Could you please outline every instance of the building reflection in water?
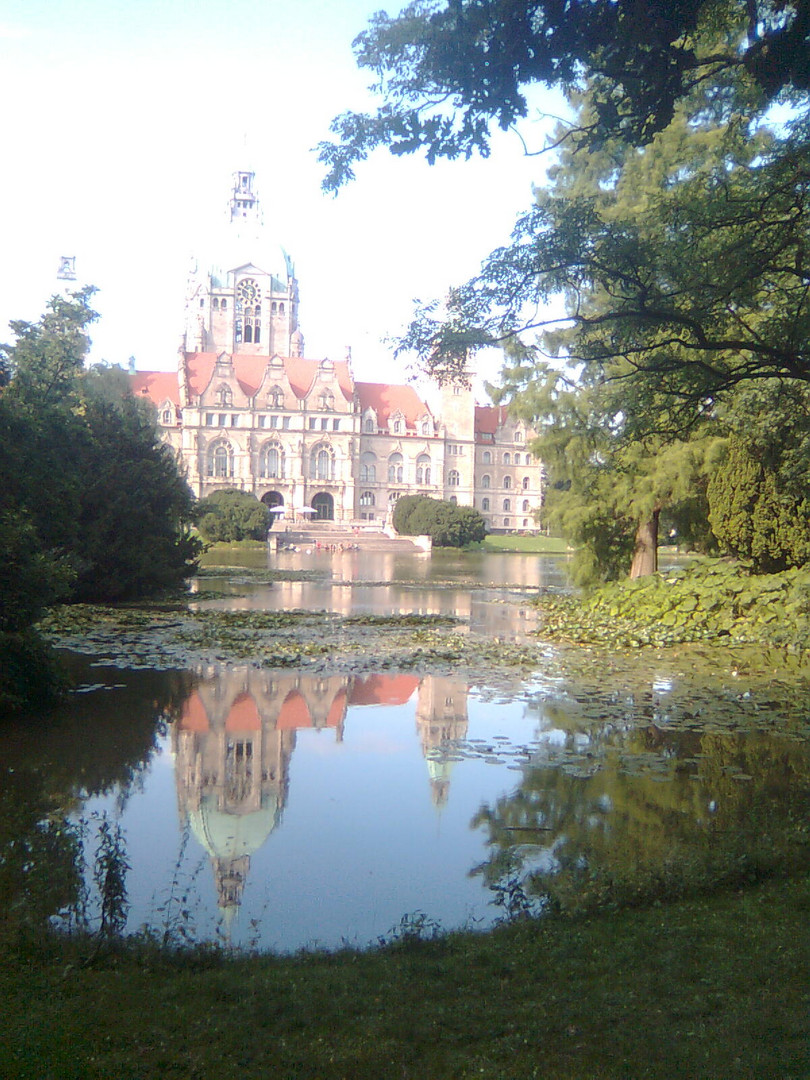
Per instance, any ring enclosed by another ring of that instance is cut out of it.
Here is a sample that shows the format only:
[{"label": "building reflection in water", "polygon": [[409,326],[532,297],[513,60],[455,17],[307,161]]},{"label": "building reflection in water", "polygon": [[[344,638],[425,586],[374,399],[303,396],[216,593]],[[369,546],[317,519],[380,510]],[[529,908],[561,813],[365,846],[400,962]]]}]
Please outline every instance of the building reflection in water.
[{"label": "building reflection in water", "polygon": [[243,667],[205,670],[198,685],[184,705],[172,735],[180,820],[189,826],[212,860],[218,905],[230,920],[241,902],[251,859],[278,825],[287,800],[290,762],[299,729],[332,729],[336,740],[341,742],[348,706],[403,705],[416,694],[416,728],[427,764],[432,802],[439,809],[447,802],[451,767],[441,749],[467,736],[467,684],[456,678],[406,675],[376,675],[363,678],[343,676],[321,677]]}]

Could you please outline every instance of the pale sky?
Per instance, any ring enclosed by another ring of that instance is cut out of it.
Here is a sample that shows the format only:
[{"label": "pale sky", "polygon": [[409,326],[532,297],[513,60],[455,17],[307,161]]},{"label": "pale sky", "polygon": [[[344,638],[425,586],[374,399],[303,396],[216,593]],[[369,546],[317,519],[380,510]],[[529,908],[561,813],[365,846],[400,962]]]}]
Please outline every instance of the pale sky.
[{"label": "pale sky", "polygon": [[[526,158],[515,134],[497,135],[490,159],[435,165],[379,152],[357,170],[358,179],[335,198],[321,193],[322,169],[311,149],[324,137],[335,113],[371,104],[364,91],[372,75],[356,69],[350,43],[378,5],[372,0],[127,0],[6,0],[0,9],[0,99],[3,103],[0,185],[0,341],[10,341],[9,319],[36,319],[59,284],[55,278],[60,256],[76,256],[77,283],[98,286],[91,358],[125,365],[132,354],[140,369],[173,369],[182,327],[184,287],[189,260],[222,218],[233,171],[251,167],[269,231],[294,259],[301,294],[300,319],[308,357],[340,359],[350,345],[357,379],[403,381],[407,373],[384,340],[408,324],[414,298],[431,299],[476,273],[485,254],[507,241],[516,216],[530,204],[532,182],[542,181],[545,158]],[[524,131],[536,147],[543,141],[536,123]],[[493,377],[498,363],[490,359],[486,376]]]}]

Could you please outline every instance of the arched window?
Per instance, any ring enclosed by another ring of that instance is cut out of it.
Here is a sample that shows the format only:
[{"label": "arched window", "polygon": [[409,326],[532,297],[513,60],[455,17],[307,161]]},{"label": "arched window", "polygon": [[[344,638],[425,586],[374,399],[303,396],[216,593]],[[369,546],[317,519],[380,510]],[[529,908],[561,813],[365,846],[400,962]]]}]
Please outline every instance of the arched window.
[{"label": "arched window", "polygon": [[244,339],[246,343],[252,343],[253,339],[253,310],[252,306],[247,306],[244,311]]},{"label": "arched window", "polygon": [[334,455],[330,447],[323,444],[319,444],[310,452],[310,478],[322,480],[334,480]]},{"label": "arched window", "polygon": [[531,462],[531,455],[527,453],[525,456],[525,464],[530,466]]},{"label": "arched window", "polygon": [[279,304],[279,314],[283,316],[285,313],[285,306],[283,302]]},{"label": "arched window", "polygon": [[482,499],[482,511],[490,511],[490,499],[486,497]]},{"label": "arched window", "polygon": [[503,456],[503,464],[508,466],[511,462],[510,452],[506,452]]},{"label": "arched window", "polygon": [[504,499],[502,506],[503,511],[511,511],[511,501],[508,499]]},{"label": "arched window", "polygon": [[234,472],[234,462],[233,451],[229,443],[217,442],[210,446],[207,457],[207,474],[212,477],[219,478],[232,477]]},{"label": "arched window", "polygon": [[227,301],[224,297],[221,301],[220,307],[222,311],[226,310],[227,308]]},{"label": "arched window", "polygon": [[523,490],[528,490],[530,486],[530,477],[525,476],[522,481]]},{"label": "arched window", "polygon": [[431,424],[429,420],[423,420],[421,427],[421,434],[424,436],[430,436],[431,432]]},{"label": "arched window", "polygon": [[503,480],[503,486],[505,490],[511,489],[512,484],[512,480],[511,476],[506,475]]},{"label": "arched window", "polygon": [[514,434],[513,442],[518,443],[523,443],[524,440],[522,431],[516,430]]},{"label": "arched window", "polygon": [[319,397],[319,408],[322,410],[332,410],[334,407],[334,396],[329,390],[324,390]]},{"label": "arched window", "polygon": [[367,433],[374,433],[375,429],[375,423],[372,417],[367,417],[364,422],[364,431]]},{"label": "arched window", "polygon": [[375,494],[371,491],[363,491],[360,496],[360,507],[371,507],[375,505]]},{"label": "arched window", "polygon": [[277,443],[267,443],[262,449],[260,453],[259,470],[260,477],[267,478],[283,478],[285,473],[285,458],[283,449]]},{"label": "arched window", "polygon": [[394,434],[402,434],[402,421],[399,419],[394,419],[392,429]]},{"label": "arched window", "polygon": [[233,400],[233,396],[231,388],[226,385],[221,385],[217,391],[217,404],[221,407],[226,407],[231,405]]},{"label": "arched window", "polygon": [[403,457],[401,453],[395,452],[388,457],[388,478],[389,482],[402,483],[404,474],[403,463]]},{"label": "arched window", "polygon": [[448,475],[448,486],[460,486],[460,473],[456,470],[451,470]]},{"label": "arched window", "polygon": [[366,451],[361,455],[360,466],[360,481],[371,482],[376,481],[376,455],[370,451]]},{"label": "arched window", "polygon": [[278,306],[276,301],[273,301],[271,305],[271,313],[272,315],[276,315],[278,311]]},{"label": "arched window", "polygon": [[219,306],[219,300],[215,297],[212,302],[212,306],[213,310],[218,310]]},{"label": "arched window", "polygon": [[172,419],[172,411],[169,409],[164,409],[162,413],[162,423],[167,425],[171,423]]},{"label": "arched window", "polygon": [[483,452],[482,459],[483,464],[487,465],[491,464],[491,452],[487,450]]},{"label": "arched window", "polygon": [[431,460],[428,454],[421,454],[417,457],[416,466],[416,483],[428,485],[431,481]]},{"label": "arched window", "polygon": [[451,495],[449,499],[450,504],[455,505],[457,505],[457,498],[455,495]]},{"label": "arched window", "polygon": [[485,489],[489,489],[491,485],[491,478],[489,474],[483,474],[481,481],[481,486]]},{"label": "arched window", "polygon": [[505,528],[509,528],[510,526],[510,518],[506,517],[503,520],[503,524]]}]

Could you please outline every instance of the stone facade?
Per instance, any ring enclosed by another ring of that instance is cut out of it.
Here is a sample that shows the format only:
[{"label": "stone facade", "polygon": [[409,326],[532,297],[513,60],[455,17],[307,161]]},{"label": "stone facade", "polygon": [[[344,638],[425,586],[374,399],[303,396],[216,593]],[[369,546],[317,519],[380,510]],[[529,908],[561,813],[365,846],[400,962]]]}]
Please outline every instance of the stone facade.
[{"label": "stone facade", "polygon": [[543,491],[543,467],[527,448],[534,432],[501,407],[477,406],[470,388],[454,384],[441,389],[441,414],[435,415],[412,386],[355,381],[349,355],[338,361],[307,359],[298,319],[298,284],[290,256],[264,238],[252,172],[238,172],[234,178],[226,227],[212,259],[193,261],[186,290],[184,334],[176,372],[132,372],[134,391],[153,400],[163,435],[185,467],[191,488],[199,498],[228,486],[251,492],[272,507],[346,524],[386,523],[399,496],[417,493],[478,507],[492,531],[535,530]]}]

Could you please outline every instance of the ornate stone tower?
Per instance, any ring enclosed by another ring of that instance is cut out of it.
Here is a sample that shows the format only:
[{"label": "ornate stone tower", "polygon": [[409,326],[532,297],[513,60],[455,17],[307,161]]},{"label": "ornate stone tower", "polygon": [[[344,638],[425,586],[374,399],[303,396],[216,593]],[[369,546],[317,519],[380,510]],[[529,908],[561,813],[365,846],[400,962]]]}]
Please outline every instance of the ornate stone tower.
[{"label": "ornate stone tower", "polygon": [[298,286],[292,261],[284,249],[270,240],[263,225],[260,203],[254,188],[254,172],[239,171],[234,174],[225,225],[214,237],[210,258],[193,258],[186,293],[184,351],[189,352],[244,353],[254,355],[301,355],[302,345],[298,322]]}]

